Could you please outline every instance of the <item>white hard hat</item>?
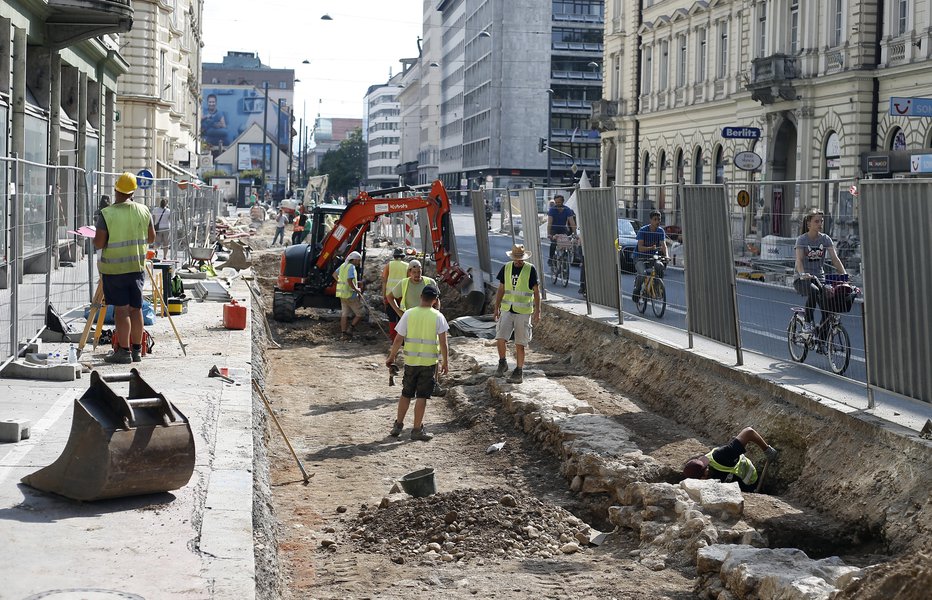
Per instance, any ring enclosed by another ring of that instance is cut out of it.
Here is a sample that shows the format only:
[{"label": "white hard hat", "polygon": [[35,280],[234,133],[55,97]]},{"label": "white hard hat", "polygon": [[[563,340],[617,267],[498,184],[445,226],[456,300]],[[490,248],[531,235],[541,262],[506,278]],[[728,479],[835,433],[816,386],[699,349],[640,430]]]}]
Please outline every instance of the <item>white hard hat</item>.
[{"label": "white hard hat", "polygon": [[361,260],[361,255],[358,251],[353,251],[346,257],[346,261],[357,260]]}]

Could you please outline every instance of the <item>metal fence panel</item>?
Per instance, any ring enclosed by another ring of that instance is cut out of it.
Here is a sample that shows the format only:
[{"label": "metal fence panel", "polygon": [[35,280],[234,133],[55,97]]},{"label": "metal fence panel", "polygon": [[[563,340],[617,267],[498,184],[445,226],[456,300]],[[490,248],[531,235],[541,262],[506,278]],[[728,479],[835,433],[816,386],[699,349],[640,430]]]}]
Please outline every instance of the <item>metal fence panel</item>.
[{"label": "metal fence panel", "polygon": [[687,313],[689,330],[703,336],[736,347],[740,346],[736,326],[735,283],[731,249],[727,200],[723,186],[684,186],[682,196],[686,260],[688,267],[686,282]]},{"label": "metal fence panel", "polygon": [[490,227],[486,218],[485,202],[490,200],[484,200],[485,192],[473,191],[471,194],[471,201],[473,212],[476,242],[478,254],[478,261],[480,269],[484,272],[489,273],[494,277],[497,273],[492,273],[492,267],[490,251],[489,232]]},{"label": "metal fence panel", "polygon": [[932,404],[932,305],[928,300],[932,295],[932,256],[921,245],[932,229],[932,208],[929,203],[932,192],[932,180],[911,181],[862,181],[860,210],[865,304],[865,337],[868,360],[868,384]]},{"label": "metal fence panel", "polygon": [[582,232],[583,253],[585,266],[587,299],[592,303],[618,309],[620,305],[617,254],[614,248],[618,237],[616,214],[616,203],[613,190],[609,188],[578,189],[578,215],[580,228]]},{"label": "metal fence panel", "polygon": [[535,189],[522,189],[518,191],[517,213],[522,215],[522,227],[521,232],[524,237],[525,250],[531,253],[530,262],[536,266],[538,274],[538,279],[542,295],[546,291],[544,266],[546,262],[543,256],[537,217],[538,213],[538,205]]}]

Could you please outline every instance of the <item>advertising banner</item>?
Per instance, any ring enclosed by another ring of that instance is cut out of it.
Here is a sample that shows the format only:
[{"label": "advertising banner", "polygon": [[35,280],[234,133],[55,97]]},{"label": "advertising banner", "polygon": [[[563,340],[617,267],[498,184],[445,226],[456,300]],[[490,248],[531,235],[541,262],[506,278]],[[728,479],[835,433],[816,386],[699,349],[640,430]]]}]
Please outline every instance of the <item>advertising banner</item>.
[{"label": "advertising banner", "polygon": [[213,87],[205,86],[202,92],[204,98],[201,111],[201,139],[213,150],[228,148],[248,128],[255,123],[262,129],[263,123],[269,136],[277,140],[280,146],[287,147],[290,142],[290,116],[287,104],[283,105],[281,115],[275,95],[271,92],[266,114],[264,91],[251,87]]},{"label": "advertising banner", "polygon": [[[237,146],[237,171],[252,170],[260,170],[267,171],[271,169],[271,144],[238,143]],[[264,148],[265,159],[263,163],[263,146]]]}]

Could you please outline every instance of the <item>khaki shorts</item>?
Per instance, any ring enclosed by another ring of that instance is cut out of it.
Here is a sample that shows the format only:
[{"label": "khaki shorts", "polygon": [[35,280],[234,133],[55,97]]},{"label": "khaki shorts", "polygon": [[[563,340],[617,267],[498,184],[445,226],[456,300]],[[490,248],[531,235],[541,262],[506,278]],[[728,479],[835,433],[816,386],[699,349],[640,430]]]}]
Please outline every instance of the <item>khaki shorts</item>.
[{"label": "khaki shorts", "polygon": [[170,239],[170,230],[161,230],[156,232],[156,236],[153,245],[155,248],[166,247],[169,245]]},{"label": "khaki shorts", "polygon": [[516,345],[527,346],[532,338],[531,314],[519,314],[508,311],[501,313],[496,328],[496,339],[501,339],[508,340],[513,332]]},{"label": "khaki shorts", "polygon": [[341,316],[364,316],[365,312],[361,302],[360,298],[356,297],[354,298],[341,298]]}]

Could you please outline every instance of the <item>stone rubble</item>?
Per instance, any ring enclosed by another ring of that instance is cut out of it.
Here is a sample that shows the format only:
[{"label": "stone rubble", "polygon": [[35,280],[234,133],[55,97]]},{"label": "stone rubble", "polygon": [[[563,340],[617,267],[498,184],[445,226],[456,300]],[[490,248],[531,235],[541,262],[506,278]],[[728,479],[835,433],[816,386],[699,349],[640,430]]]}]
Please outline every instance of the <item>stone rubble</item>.
[{"label": "stone rubble", "polygon": [[350,540],[361,551],[386,555],[397,564],[413,561],[423,563],[502,559],[551,558],[558,555],[584,552],[591,536],[598,535],[588,525],[564,509],[546,504],[533,497],[522,497],[503,488],[456,490],[423,498],[412,498],[398,493],[383,499],[378,507],[363,507],[350,526]]},{"label": "stone rubble", "polygon": [[[514,385],[490,376],[486,385],[493,398],[499,400],[517,425],[529,437],[561,459],[561,474],[567,478],[571,491],[583,494],[606,494],[614,505],[609,508],[609,521],[617,527],[634,531],[640,546],[631,555],[644,566],[658,572],[670,567],[685,568],[696,565],[701,578],[696,590],[703,598],[722,600],[777,598],[784,600],[820,600],[828,597],[860,570],[844,565],[839,558],[811,560],[800,549],[767,549],[767,538],[743,519],[744,497],[737,484],[706,480],[686,480],[676,484],[666,483],[679,475],[640,450],[625,427],[574,396],[558,382],[528,372],[522,385]],[[558,545],[545,546],[536,551],[547,554],[574,552],[587,537],[574,540],[570,534],[558,538]],[[474,360],[484,371],[493,369],[494,361],[476,346],[457,345],[457,352]],[[526,528],[522,533],[529,540],[533,539]]]}]

